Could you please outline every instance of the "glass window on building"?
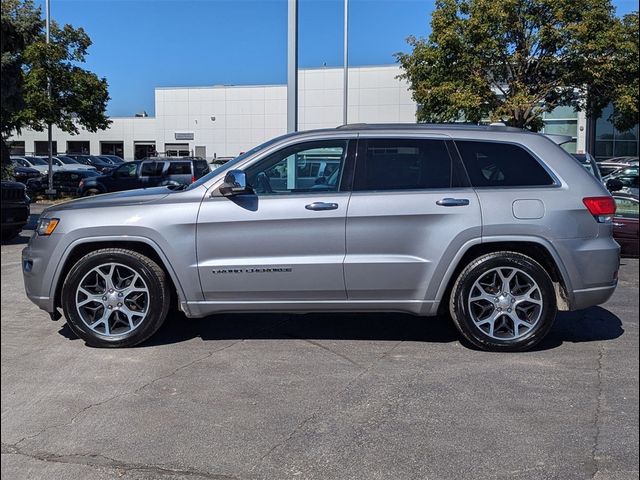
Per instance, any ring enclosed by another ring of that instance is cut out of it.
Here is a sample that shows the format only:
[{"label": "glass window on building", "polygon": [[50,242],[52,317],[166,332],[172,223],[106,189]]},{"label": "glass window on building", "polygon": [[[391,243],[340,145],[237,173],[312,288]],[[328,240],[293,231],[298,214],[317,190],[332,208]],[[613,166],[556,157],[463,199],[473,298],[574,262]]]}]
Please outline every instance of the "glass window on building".
[{"label": "glass window on building", "polygon": [[573,107],[565,106],[554,108],[554,110],[543,114],[543,119],[544,125],[541,133],[561,135],[569,135],[575,140],[561,146],[570,153],[576,153],[578,131],[577,120],[578,115]]},{"label": "glass window on building", "polygon": [[596,160],[601,161],[616,157],[627,156],[638,156],[639,148],[639,136],[638,125],[631,129],[626,131],[621,131],[615,128],[609,120],[613,112],[613,108],[610,104],[603,112],[600,118],[595,121],[594,154]]},{"label": "glass window on building", "polygon": [[25,142],[23,141],[8,141],[7,144],[11,155],[21,155],[19,156],[25,155]]},{"label": "glass window on building", "polygon": [[[48,141],[34,141],[34,154],[38,156],[48,155]],[[52,155],[57,155],[57,142],[52,140]]]}]

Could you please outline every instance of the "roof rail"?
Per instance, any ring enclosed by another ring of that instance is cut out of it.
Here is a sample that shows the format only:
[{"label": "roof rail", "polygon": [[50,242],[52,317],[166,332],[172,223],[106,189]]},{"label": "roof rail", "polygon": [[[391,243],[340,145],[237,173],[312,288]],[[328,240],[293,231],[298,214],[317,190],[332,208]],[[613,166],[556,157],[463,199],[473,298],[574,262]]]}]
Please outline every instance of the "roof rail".
[{"label": "roof rail", "polygon": [[396,123],[355,123],[341,125],[335,128],[342,130],[366,130],[399,129],[408,129],[406,128],[419,129],[448,130],[483,130],[490,131],[521,132],[526,131],[519,128],[506,126],[502,124],[481,125],[464,123]]}]

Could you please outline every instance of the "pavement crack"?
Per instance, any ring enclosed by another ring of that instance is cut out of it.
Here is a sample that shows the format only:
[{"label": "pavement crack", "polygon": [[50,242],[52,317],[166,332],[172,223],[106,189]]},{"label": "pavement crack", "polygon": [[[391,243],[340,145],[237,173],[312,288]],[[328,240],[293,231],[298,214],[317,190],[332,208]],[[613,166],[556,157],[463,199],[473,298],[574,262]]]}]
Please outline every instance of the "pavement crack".
[{"label": "pavement crack", "polygon": [[328,347],[318,342],[312,340],[306,339],[301,339],[305,342],[320,348],[334,355],[335,355],[351,364],[361,369],[366,368],[361,365],[347,356]]},{"label": "pavement crack", "polygon": [[28,452],[21,449],[15,444],[8,444],[2,443],[2,454],[11,455],[18,455],[45,462],[79,465],[102,469],[108,469],[119,473],[119,474],[137,471],[152,474],[154,479],[163,476],[175,476],[175,475],[196,477],[211,480],[240,480],[239,477],[226,474],[215,474],[204,471],[192,469],[184,469],[172,468],[165,465],[153,465],[123,462],[100,454],[88,453],[69,454],[63,455],[45,452]]},{"label": "pavement crack", "polygon": [[76,421],[80,417],[89,410],[101,406],[114,400],[120,398],[130,395],[134,395],[157,382],[173,376],[180,371],[190,367],[197,363],[207,359],[217,353],[227,349],[244,340],[240,339],[226,346],[211,351],[204,355],[174,369],[170,373],[162,375],[153,379],[139,387],[131,391],[124,392],[114,395],[96,403],[92,403],[84,407],[71,417],[69,421],[44,427],[34,434],[26,436],[17,441],[14,445],[17,446],[21,444],[25,441],[31,440],[40,436],[50,430],[60,428],[67,427],[73,425]]},{"label": "pavement crack", "polygon": [[[325,408],[324,404],[314,410],[309,416],[304,419],[282,440],[278,442],[256,461],[249,471],[253,472],[258,465],[273,452],[290,441],[297,432],[301,430],[304,426],[317,416]],[[404,341],[400,340],[394,346],[384,353],[350,380],[335,396],[339,396],[349,389],[352,385],[369,372],[396,349]]]},{"label": "pavement crack", "polygon": [[597,360],[597,373],[596,396],[596,405],[593,422],[594,436],[593,444],[591,452],[591,461],[593,468],[591,478],[594,479],[599,471],[599,461],[597,455],[601,433],[601,417],[603,402],[602,374],[604,351],[604,345],[599,348],[599,354]]}]

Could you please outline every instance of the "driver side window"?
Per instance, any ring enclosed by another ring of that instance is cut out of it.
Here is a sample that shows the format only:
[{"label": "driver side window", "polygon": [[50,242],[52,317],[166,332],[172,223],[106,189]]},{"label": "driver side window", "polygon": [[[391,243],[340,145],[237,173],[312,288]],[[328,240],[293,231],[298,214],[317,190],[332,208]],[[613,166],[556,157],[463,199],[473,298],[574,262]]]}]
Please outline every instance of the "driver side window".
[{"label": "driver side window", "polygon": [[123,178],[135,177],[136,175],[137,168],[137,164],[133,163],[128,163],[130,164],[124,164],[116,170],[116,176]]},{"label": "driver side window", "polygon": [[309,142],[287,147],[261,160],[246,170],[248,183],[258,195],[275,195],[334,191],[338,191],[347,152],[347,140],[327,140],[323,141]]}]

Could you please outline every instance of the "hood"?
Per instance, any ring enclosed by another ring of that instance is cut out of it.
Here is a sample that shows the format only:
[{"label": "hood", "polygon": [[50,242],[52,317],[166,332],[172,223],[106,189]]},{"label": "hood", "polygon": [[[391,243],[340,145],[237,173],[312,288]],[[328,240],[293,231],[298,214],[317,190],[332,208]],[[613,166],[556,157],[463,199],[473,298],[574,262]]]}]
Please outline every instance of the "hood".
[{"label": "hood", "polygon": [[102,194],[90,197],[85,197],[54,205],[46,209],[43,213],[47,213],[68,210],[93,208],[136,205],[149,203],[163,199],[172,192],[166,187],[154,187],[156,188],[140,189],[112,193]]}]

